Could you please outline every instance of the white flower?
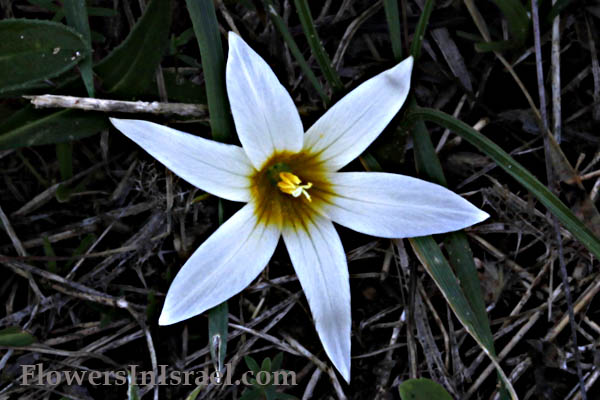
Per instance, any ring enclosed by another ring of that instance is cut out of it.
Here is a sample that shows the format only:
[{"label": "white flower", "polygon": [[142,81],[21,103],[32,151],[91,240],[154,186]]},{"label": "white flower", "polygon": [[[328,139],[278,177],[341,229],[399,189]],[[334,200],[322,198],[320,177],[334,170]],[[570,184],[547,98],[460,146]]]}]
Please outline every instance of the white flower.
[{"label": "white flower", "polygon": [[328,356],[346,380],[350,379],[351,318],[349,277],[345,253],[333,222],[365,234],[387,238],[401,238],[428,235],[458,230],[485,220],[488,215],[457,195],[441,186],[403,175],[371,172],[336,172],[364,151],[382,131],[403,105],[409,91],[413,59],[409,58],[363,83],[332,107],[305,133],[298,113],[292,99],[265,61],[234,33],[229,33],[229,52],[226,70],[227,91],[235,124],[242,147],[211,141],[147,121],[110,119],[118,129],[179,176],[198,188],[225,199],[247,203],[217,230],[195,251],[176,276],[168,292],[158,324],[168,325],[193,317],[219,304],[240,292],[256,278],[268,262],[282,236],[312,312],[316,329]]}]

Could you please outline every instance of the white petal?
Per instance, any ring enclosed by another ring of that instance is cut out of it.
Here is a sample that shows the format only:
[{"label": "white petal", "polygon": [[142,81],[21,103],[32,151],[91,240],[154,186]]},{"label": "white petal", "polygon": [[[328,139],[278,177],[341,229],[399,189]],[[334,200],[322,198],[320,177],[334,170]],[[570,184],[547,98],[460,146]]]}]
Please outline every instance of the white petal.
[{"label": "white petal", "polygon": [[455,193],[439,185],[418,179],[398,174],[367,172],[332,173],[331,179],[335,196],[325,212],[333,221],[356,231],[377,237],[394,238],[414,237],[455,231],[475,224],[487,219],[489,215]]},{"label": "white petal", "polygon": [[265,61],[253,50],[235,33],[229,31],[229,51],[226,69],[226,80],[228,96],[237,132],[241,143],[255,167],[259,169],[268,158],[276,151],[298,152],[302,147],[304,130],[299,115],[292,99]]},{"label": "white petal", "polygon": [[321,117],[307,132],[305,136],[304,148],[321,154],[321,158],[334,170],[340,169],[362,153],[379,135],[401,108],[408,94],[413,63],[413,58],[409,57],[394,67],[379,74],[363,83],[348,94],[338,102]]},{"label": "white petal", "polygon": [[195,316],[219,304],[240,292],[257,277],[267,264],[275,249],[280,235],[279,228],[257,224],[252,205],[247,204],[221,226],[195,251],[176,276],[168,291],[163,309],[159,319],[159,325],[169,325]]},{"label": "white petal", "polygon": [[349,278],[345,254],[339,236],[330,220],[314,215],[298,222],[294,228],[283,229],[282,234],[292,262],[310,307],[317,331],[326,353],[348,383],[350,379],[351,318]]},{"label": "white petal", "polygon": [[209,140],[148,121],[110,118],[114,126],[159,161],[179,176],[191,184],[207,192],[232,201],[249,201],[251,183],[249,177],[253,173],[254,169],[242,148]]}]

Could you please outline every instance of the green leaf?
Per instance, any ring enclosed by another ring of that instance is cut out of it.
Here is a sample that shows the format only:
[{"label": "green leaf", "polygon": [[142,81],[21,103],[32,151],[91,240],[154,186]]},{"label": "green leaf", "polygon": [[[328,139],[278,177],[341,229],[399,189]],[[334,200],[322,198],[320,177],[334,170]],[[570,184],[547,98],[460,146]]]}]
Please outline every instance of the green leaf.
[{"label": "green leaf", "polygon": [[63,110],[56,112],[50,112],[43,110],[35,110],[30,106],[17,112],[12,116],[0,124],[0,150],[22,147],[71,141],[93,135],[103,129],[108,129],[108,121],[105,115],[98,113],[87,112],[79,110]]},{"label": "green leaf", "polygon": [[197,396],[198,396],[202,389],[202,386],[199,386],[191,392],[186,398],[186,400],[196,400]]},{"label": "green leaf", "polygon": [[70,179],[73,175],[73,171],[72,156],[73,146],[72,142],[68,143],[60,143],[56,145],[56,151],[60,174],[63,181]]},{"label": "green leaf", "polygon": [[25,87],[41,80],[53,78],[71,69],[89,53],[89,48],[79,33],[59,23],[48,21],[17,19],[0,21],[0,83],[0,93]]},{"label": "green leaf", "polygon": [[[45,255],[45,256],[50,257],[55,257],[56,255],[53,248],[51,243],[50,242],[47,237],[44,236],[42,239],[43,239],[43,247]],[[48,261],[47,265],[49,273],[50,272],[56,274],[57,272],[57,262],[55,261]]]},{"label": "green leaf", "polygon": [[209,324],[208,331],[209,329],[210,351],[213,362],[217,363],[218,371],[222,371],[226,354],[228,334],[228,307],[227,302],[224,302],[219,305],[209,310],[208,318],[209,320]]},{"label": "green leaf", "polygon": [[513,399],[517,398],[516,394],[513,387],[498,363],[495,356],[485,343],[485,339],[486,331],[483,329],[471,307],[460,286],[457,279],[435,240],[430,236],[411,238],[409,240],[414,250],[422,264],[439,288],[456,316],[467,331],[475,340],[484,351],[496,368]]},{"label": "green leaf", "polygon": [[224,142],[231,140],[234,132],[227,95],[225,83],[225,64],[218,23],[214,7],[213,1],[199,0],[186,0],[187,7],[191,18],[200,50],[202,66],[204,74],[212,135],[213,139]]},{"label": "green leaf", "polygon": [[256,361],[250,356],[244,356],[244,360],[249,369],[256,375],[260,370],[260,367]]},{"label": "green leaf", "polygon": [[73,264],[77,261],[76,257],[85,253],[88,249],[96,240],[96,236],[90,233],[83,238],[77,247],[73,252],[72,255],[74,258],[68,261],[65,266],[65,269],[70,269]]},{"label": "green leaf", "polygon": [[390,39],[394,56],[394,58],[397,62],[401,61],[402,57],[402,43],[399,10],[398,4],[398,0],[384,0],[384,6],[388,27]]},{"label": "green leaf", "polygon": [[[461,232],[454,232],[445,235],[446,246],[451,263],[458,275],[461,287],[472,309],[476,316],[479,329],[482,333],[482,340],[492,354],[495,354],[492,333],[478,276],[472,253],[465,234]],[[416,166],[420,174],[433,182],[447,187],[447,182],[424,121],[417,121],[411,130]],[[417,106],[413,96],[410,100],[409,110],[413,110]]]},{"label": "green leaf", "polygon": [[249,389],[245,391],[244,391],[241,397],[240,396],[240,400],[263,400],[264,396],[263,395],[264,391],[260,389]]},{"label": "green leaf", "polygon": [[125,97],[135,97],[150,85],[156,69],[162,59],[163,51],[167,43],[171,19],[171,0],[151,0],[148,4],[143,15],[137,22],[127,38],[94,68],[101,79],[104,90],[110,93]]},{"label": "green leaf", "polygon": [[281,367],[283,359],[283,354],[284,353],[280,352],[273,358],[272,365],[272,371],[278,371]]},{"label": "green leaf", "polygon": [[553,21],[556,16],[560,15],[561,12],[572,3],[572,0],[557,0],[552,7],[547,19],[550,24]]},{"label": "green leaf", "polygon": [[418,108],[408,113],[408,118],[413,121],[423,119],[434,122],[454,132],[470,143],[492,159],[506,172],[514,178],[552,212],[571,234],[581,242],[596,258],[600,258],[600,241],[573,213],[567,206],[525,168],[497,145],[477,131],[461,121],[440,111],[426,108]]},{"label": "green leaf", "polygon": [[261,370],[263,371],[270,372],[271,370],[271,359],[268,357],[266,357],[263,361],[261,366]]},{"label": "green leaf", "polygon": [[429,379],[422,378],[420,379],[413,379],[407,380],[400,384],[398,388],[402,400],[452,400],[452,398],[446,390],[439,384]]},{"label": "green leaf", "polygon": [[424,36],[434,4],[433,0],[427,0],[424,7],[416,27],[411,45],[410,52],[414,58],[415,62],[419,59],[421,51],[422,43]]},{"label": "green leaf", "polygon": [[[81,34],[86,46],[91,49],[91,34],[85,0],[65,0],[63,5],[66,18],[68,25],[72,27]],[[90,51],[81,63],[80,68],[80,72],[88,93],[89,97],[94,97],[94,88],[92,64],[92,56]]]},{"label": "green leaf", "polygon": [[494,0],[494,2],[501,10],[508,22],[509,29],[516,42],[520,44],[524,43],[527,38],[529,25],[529,19],[527,11],[520,0]]},{"label": "green leaf", "polygon": [[268,14],[271,19],[285,41],[298,64],[325,104],[328,104],[330,100],[319,81],[310,67],[296,43],[282,17],[279,15],[274,7],[272,0],[264,0],[268,8]]},{"label": "green leaf", "polygon": [[340,92],[344,90],[344,87],[337,73],[333,67],[330,59],[322,44],[317,32],[307,0],[295,0],[296,7],[304,33],[314,56],[320,67],[326,79],[334,90]]},{"label": "green leaf", "polygon": [[504,41],[479,42],[475,44],[475,50],[479,52],[486,52],[495,51],[500,52],[508,50],[515,47],[519,44],[517,42],[509,40]]},{"label": "green leaf", "polygon": [[13,347],[20,347],[29,346],[37,340],[34,336],[18,327],[10,327],[0,330],[0,346]]}]

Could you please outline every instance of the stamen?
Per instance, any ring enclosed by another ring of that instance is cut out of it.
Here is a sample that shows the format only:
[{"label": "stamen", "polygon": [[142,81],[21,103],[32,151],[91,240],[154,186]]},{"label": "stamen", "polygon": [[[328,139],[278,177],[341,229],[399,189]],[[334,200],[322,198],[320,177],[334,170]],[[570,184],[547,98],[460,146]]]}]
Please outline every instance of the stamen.
[{"label": "stamen", "polygon": [[304,195],[310,203],[312,201],[311,197],[307,190],[312,187],[312,183],[308,182],[307,184],[301,185],[301,179],[297,176],[292,173],[288,172],[280,172],[279,176],[281,180],[277,185],[282,192],[289,194],[296,198]]}]

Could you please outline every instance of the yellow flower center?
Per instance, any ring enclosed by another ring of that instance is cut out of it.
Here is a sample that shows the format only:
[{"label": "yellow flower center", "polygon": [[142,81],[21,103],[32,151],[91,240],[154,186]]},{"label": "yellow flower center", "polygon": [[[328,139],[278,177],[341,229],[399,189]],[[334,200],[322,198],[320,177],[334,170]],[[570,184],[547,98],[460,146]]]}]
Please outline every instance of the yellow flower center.
[{"label": "yellow flower center", "polygon": [[313,214],[323,214],[324,208],[331,200],[333,189],[329,179],[329,172],[325,168],[318,156],[308,152],[303,151],[298,153],[280,152],[273,155],[251,176],[251,203],[254,204],[256,216],[259,223],[270,224],[277,224],[280,228],[289,227],[299,229],[305,224],[305,220],[311,220]]},{"label": "yellow flower center", "polygon": [[279,174],[280,180],[277,185],[282,192],[291,195],[296,198],[304,195],[309,202],[313,201],[312,200],[310,195],[307,190],[312,187],[312,183],[308,182],[307,184],[301,185],[301,179],[297,176],[292,173],[288,172],[280,172]]}]

